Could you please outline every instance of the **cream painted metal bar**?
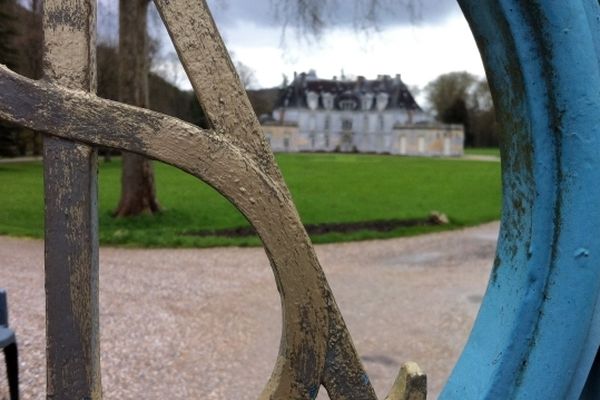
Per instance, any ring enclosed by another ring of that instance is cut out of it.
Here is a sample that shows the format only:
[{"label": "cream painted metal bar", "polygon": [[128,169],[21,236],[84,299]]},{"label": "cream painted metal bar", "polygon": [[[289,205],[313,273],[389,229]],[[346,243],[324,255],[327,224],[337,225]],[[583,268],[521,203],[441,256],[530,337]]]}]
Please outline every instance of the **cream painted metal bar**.
[{"label": "cream painted metal bar", "polygon": [[[271,180],[279,193],[281,205],[276,209],[263,208],[269,193],[257,193],[253,198],[257,204],[253,207],[256,218],[248,218],[260,234],[259,226],[268,220],[272,221],[267,233],[261,234],[277,281],[282,303],[283,330],[279,357],[270,381],[260,398],[315,398],[322,384],[333,400],[350,398],[357,399],[376,399],[375,395],[319,262],[301,221],[273,155],[268,145],[206,2],[202,0],[154,0],[167,27],[180,58],[213,129],[222,137],[240,149],[247,160],[252,160],[264,175]],[[235,181],[230,181],[228,190],[237,190]],[[277,239],[271,246],[268,242],[269,235]],[[234,203],[239,207],[241,199],[234,198]]]},{"label": "cream painted metal bar", "polygon": [[155,3],[163,19],[198,99],[212,127],[247,152],[248,156],[260,161],[266,171],[272,175],[279,175],[279,170],[276,165],[268,144],[262,133],[262,129],[255,115],[243,85],[240,80],[206,2],[202,0],[156,0]]},{"label": "cream painted metal bar", "polygon": [[[45,266],[47,341],[47,398],[55,400],[84,399],[96,400],[101,398],[98,293],[97,179],[96,151],[90,146],[47,135],[44,139],[45,216]],[[44,0],[43,5],[44,53],[44,80],[84,92],[95,92],[96,82],[95,39],[96,19],[96,0]]]}]

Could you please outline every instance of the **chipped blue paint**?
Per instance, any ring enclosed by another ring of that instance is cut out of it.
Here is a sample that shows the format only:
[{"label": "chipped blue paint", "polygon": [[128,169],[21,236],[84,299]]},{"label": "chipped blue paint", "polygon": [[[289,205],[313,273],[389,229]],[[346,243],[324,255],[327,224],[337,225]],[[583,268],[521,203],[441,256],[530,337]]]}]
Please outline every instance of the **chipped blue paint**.
[{"label": "chipped blue paint", "polygon": [[582,248],[580,248],[576,250],[574,254],[575,258],[589,257],[590,253],[588,249]]},{"label": "chipped blue paint", "polygon": [[[458,0],[470,24],[481,52],[503,130],[502,146],[503,172],[503,214],[496,259],[486,294],[469,340],[441,395],[441,399],[580,399],[600,343],[600,321],[596,306],[600,289],[600,252],[594,250],[600,248],[600,77],[600,6],[597,0]],[[588,382],[587,393],[599,392]]]},{"label": "chipped blue paint", "polygon": [[363,383],[365,386],[370,385],[370,381],[369,376],[365,373],[362,378]]},{"label": "chipped blue paint", "polygon": [[319,386],[315,385],[314,385],[310,387],[309,394],[311,400],[317,399],[315,398],[317,397],[319,390]]}]

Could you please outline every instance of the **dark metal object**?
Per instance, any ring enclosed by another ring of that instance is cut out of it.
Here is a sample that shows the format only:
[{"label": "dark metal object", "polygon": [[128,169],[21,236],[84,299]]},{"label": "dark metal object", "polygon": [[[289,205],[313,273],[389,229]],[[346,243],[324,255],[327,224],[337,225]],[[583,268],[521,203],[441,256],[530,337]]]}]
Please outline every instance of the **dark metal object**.
[{"label": "dark metal object", "polygon": [[8,382],[9,384],[10,400],[19,400],[19,375],[18,354],[18,350],[15,333],[12,329],[9,328],[8,312],[7,295],[5,290],[0,289],[0,346],[3,350],[5,358]]}]

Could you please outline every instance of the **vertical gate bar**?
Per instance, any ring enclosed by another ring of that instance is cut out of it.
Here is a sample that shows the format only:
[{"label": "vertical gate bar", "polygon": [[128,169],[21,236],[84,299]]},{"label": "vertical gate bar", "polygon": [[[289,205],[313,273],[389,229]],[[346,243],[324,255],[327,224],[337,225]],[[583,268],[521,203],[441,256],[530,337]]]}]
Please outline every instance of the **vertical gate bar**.
[{"label": "vertical gate bar", "polygon": [[[47,398],[55,400],[61,399],[101,399],[99,328],[97,202],[97,153],[92,147],[49,136],[44,137],[45,218],[45,270],[47,349]],[[96,0],[45,0],[43,4],[44,46],[44,78],[64,86],[89,92],[96,92],[95,32],[96,28]]]}]

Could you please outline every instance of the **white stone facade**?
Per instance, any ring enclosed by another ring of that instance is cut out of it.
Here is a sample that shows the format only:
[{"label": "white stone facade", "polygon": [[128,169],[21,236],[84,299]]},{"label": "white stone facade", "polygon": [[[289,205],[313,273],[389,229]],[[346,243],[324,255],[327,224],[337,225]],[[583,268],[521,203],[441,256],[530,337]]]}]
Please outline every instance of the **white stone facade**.
[{"label": "white stone facade", "polygon": [[381,77],[374,81],[368,81],[362,78],[355,82],[331,80],[318,80],[315,75],[300,74],[288,88],[283,91],[279,106],[274,111],[272,120],[263,122],[263,129],[275,152],[319,151],[328,152],[359,152],[435,156],[458,156],[463,154],[463,145],[464,135],[462,126],[449,126],[436,124],[427,113],[422,111],[400,78]]}]

